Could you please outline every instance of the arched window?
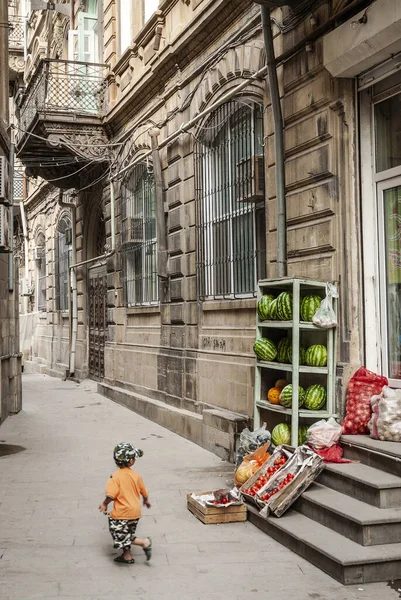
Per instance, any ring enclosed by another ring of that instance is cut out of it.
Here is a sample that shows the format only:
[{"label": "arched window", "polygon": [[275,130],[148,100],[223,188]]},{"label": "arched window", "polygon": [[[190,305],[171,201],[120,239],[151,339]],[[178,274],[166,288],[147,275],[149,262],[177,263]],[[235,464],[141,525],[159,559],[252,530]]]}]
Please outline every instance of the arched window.
[{"label": "arched window", "polygon": [[156,218],[155,187],[153,173],[147,165],[137,164],[122,186],[122,238],[123,276],[126,306],[131,306],[155,303],[158,301],[157,274]]},{"label": "arched window", "polygon": [[63,311],[68,310],[69,272],[69,267],[71,259],[71,224],[69,218],[65,216],[59,220],[56,232],[55,247],[55,263],[56,285],[56,310]]},{"label": "arched window", "polygon": [[37,311],[46,311],[46,256],[45,237],[43,233],[39,233],[36,240],[36,244],[34,248],[34,257],[36,264],[37,281],[36,288],[37,292],[36,296],[37,302]]},{"label": "arched window", "polygon": [[264,185],[263,110],[261,105],[245,100],[233,100],[217,109],[205,123],[195,149],[196,171],[197,230],[197,264],[199,293],[200,297],[221,297],[232,298],[246,296],[255,293],[258,279],[265,277],[266,247]]}]

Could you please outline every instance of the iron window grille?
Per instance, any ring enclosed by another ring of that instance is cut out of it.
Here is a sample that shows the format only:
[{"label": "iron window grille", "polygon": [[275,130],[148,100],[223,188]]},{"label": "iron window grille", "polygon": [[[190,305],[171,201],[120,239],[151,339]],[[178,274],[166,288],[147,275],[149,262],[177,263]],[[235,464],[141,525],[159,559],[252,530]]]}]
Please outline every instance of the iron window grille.
[{"label": "iron window grille", "polygon": [[128,307],[158,303],[157,266],[155,183],[153,173],[149,165],[140,163],[134,167],[122,185],[122,239],[123,279],[125,299]]},{"label": "iron window grille", "polygon": [[199,298],[235,298],[256,295],[257,280],[265,277],[266,242],[264,186],[263,111],[261,105],[247,100],[233,100],[218,108],[208,119],[195,146],[195,175],[197,222],[197,266]]},{"label": "iron window grille", "polygon": [[59,222],[56,233],[55,248],[55,262],[56,284],[55,290],[56,302],[56,310],[60,311],[64,311],[68,310],[69,296],[69,266],[71,263],[71,225],[69,220],[64,217]]}]

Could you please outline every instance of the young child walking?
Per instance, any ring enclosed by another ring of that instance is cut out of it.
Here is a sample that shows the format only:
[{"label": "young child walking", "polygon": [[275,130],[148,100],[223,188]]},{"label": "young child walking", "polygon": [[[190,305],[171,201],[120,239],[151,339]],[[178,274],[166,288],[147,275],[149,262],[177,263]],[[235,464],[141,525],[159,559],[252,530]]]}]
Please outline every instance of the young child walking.
[{"label": "young child walking", "polygon": [[135,463],[136,458],[143,456],[143,451],[128,443],[120,443],[114,449],[114,460],[119,468],[110,478],[106,485],[106,498],[99,507],[100,511],[107,515],[107,507],[110,502],[114,503],[113,508],[109,516],[109,529],[114,542],[114,547],[122,550],[122,554],[113,560],[118,563],[133,564],[135,561],[131,554],[131,544],[143,547],[148,562],[152,554],[152,543],[150,538],[139,538],[135,536],[136,530],[141,514],[140,496],[142,496],[144,506],[150,509],[151,505],[148,500],[148,492],[140,475],[131,468]]}]

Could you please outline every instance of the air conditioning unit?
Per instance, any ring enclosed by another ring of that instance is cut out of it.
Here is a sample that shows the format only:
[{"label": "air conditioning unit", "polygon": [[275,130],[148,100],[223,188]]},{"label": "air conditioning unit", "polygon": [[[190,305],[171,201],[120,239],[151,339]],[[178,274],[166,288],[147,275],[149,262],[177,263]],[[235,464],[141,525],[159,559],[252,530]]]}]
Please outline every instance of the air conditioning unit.
[{"label": "air conditioning unit", "polygon": [[23,296],[32,296],[34,292],[33,286],[32,283],[29,279],[23,278],[25,279],[20,280],[20,295]]},{"label": "air conditioning unit", "polygon": [[4,205],[0,205],[0,251],[8,251],[10,244],[9,236],[10,222],[10,215],[9,208]]},{"label": "air conditioning unit", "polygon": [[138,244],[143,243],[143,225],[144,221],[143,218],[129,217],[123,220],[123,239],[125,243],[133,243]]},{"label": "air conditioning unit", "polygon": [[236,197],[237,202],[256,202],[264,199],[265,195],[264,159],[263,155],[254,155],[243,160],[236,164],[236,179],[235,181]]},{"label": "air conditioning unit", "polygon": [[10,183],[9,164],[8,160],[4,156],[0,156],[0,203],[9,204],[10,200]]},{"label": "air conditioning unit", "polygon": [[33,259],[34,261],[38,261],[43,259],[45,255],[45,248],[42,246],[37,246],[32,249],[32,253]]}]

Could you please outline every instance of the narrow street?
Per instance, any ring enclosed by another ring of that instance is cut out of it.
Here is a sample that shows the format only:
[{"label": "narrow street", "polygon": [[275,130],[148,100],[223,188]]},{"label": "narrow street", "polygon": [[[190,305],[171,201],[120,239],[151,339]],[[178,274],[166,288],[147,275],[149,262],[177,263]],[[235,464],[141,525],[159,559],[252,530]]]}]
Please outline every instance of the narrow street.
[{"label": "narrow street", "polygon": [[[2,600],[14,599],[23,600],[33,599],[126,600],[138,599],[244,600],[262,598],[309,600],[361,600],[368,599],[395,600],[401,596],[385,583],[344,587],[249,524],[202,525],[186,508],[186,494],[191,491],[204,491],[231,485],[233,466],[190,442],[97,394],[95,383],[87,380],[79,384],[42,375],[23,375],[23,410],[17,415],[9,417],[0,428],[0,596]],[[98,512],[107,479],[115,468],[112,456],[113,445],[121,441],[131,441],[144,450],[145,456],[137,462],[137,469],[142,474],[150,492],[151,509],[143,514],[137,535],[151,535],[155,553],[148,564],[141,549],[133,549],[136,565],[120,565],[112,562],[118,551],[113,550],[105,516]]]}]

